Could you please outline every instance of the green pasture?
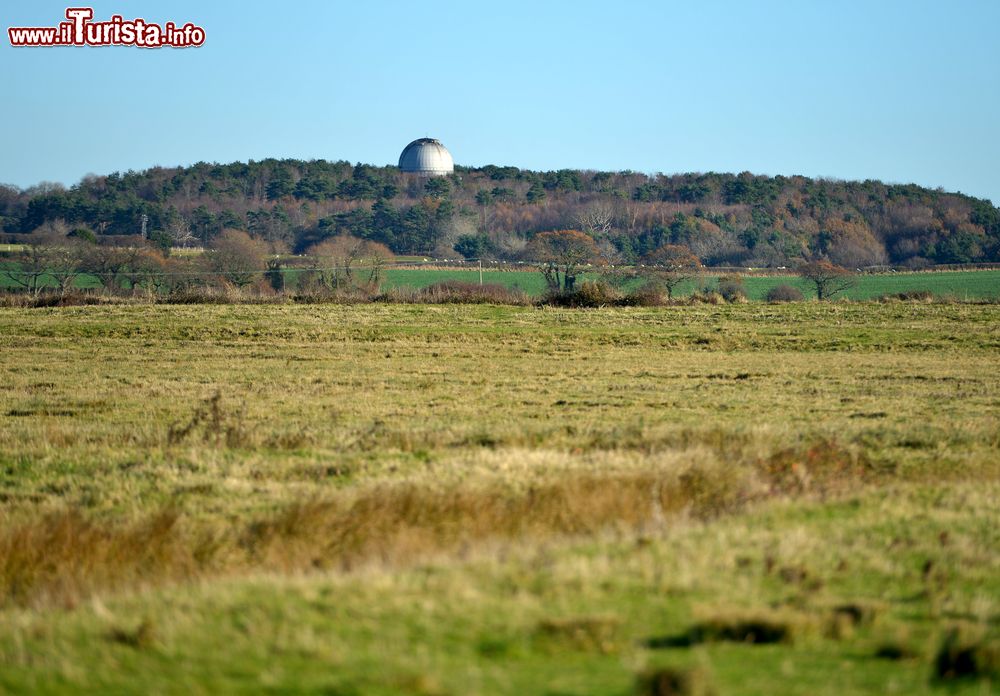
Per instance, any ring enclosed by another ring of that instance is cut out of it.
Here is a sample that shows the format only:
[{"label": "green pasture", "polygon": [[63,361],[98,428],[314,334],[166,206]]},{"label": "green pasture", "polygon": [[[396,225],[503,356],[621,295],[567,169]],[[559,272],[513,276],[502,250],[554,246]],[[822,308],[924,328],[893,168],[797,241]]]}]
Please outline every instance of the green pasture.
[{"label": "green pasture", "polygon": [[[968,300],[1000,297],[1000,271],[943,271],[935,272],[859,275],[855,286],[837,297],[859,300],[878,298],[882,295],[913,291],[928,291],[937,296]],[[479,283],[479,270],[446,270],[390,269],[385,272],[386,286],[424,287],[439,282],[451,280]],[[545,290],[545,280],[539,272],[483,270],[483,281],[520,289],[531,295],[541,295]],[[787,284],[799,288],[806,297],[816,296],[810,284],[797,276],[745,276],[744,282],[749,300],[762,300],[770,289],[778,285]],[[717,285],[718,277],[709,273],[701,278],[684,283],[676,291],[679,296],[688,295],[699,289],[711,289]],[[585,273],[581,279],[598,279],[599,274]]]},{"label": "green pasture", "polygon": [[[0,694],[130,693],[521,694],[978,695],[997,693],[1000,666],[1000,306],[994,304],[806,303],[577,310],[483,305],[115,305],[0,310]],[[680,673],[700,687],[653,691],[646,680]],[[973,668],[955,674],[952,652]]]},{"label": "green pasture", "polygon": [[[854,300],[874,299],[884,295],[916,291],[928,291],[939,297],[962,300],[993,299],[1000,298],[1000,270],[950,271],[909,272],[863,275],[857,276],[855,286],[837,296]],[[402,287],[419,288],[446,281],[480,282],[479,270],[450,269],[390,268],[383,271],[383,288]],[[482,274],[482,281],[519,289],[532,296],[540,296],[546,289],[544,278],[538,271],[497,270],[486,268]],[[752,300],[762,300],[770,289],[778,285],[787,284],[799,288],[807,298],[814,296],[814,291],[808,282],[796,276],[745,276],[744,282],[748,298]],[[688,295],[697,290],[710,290],[718,284],[718,276],[707,273],[703,277],[684,283],[675,291],[678,296]],[[76,286],[80,288],[96,288],[101,286],[95,277],[84,274],[77,279]],[[0,271],[0,289],[16,289],[17,285]],[[300,272],[294,269],[287,269],[286,275],[289,285],[294,288]],[[580,280],[593,280],[601,277],[597,273],[583,273]],[[46,283],[55,285],[49,278]]]}]

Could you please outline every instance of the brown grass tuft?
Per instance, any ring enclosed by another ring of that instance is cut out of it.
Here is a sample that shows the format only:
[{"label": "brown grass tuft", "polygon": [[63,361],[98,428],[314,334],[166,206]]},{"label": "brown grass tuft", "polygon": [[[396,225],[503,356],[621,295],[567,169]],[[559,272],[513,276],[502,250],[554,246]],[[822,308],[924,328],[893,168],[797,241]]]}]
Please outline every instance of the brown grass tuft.
[{"label": "brown grass tuft", "polygon": [[637,681],[636,692],[639,696],[715,696],[717,693],[707,672],[699,668],[683,669],[666,667],[650,671],[640,676]]},{"label": "brown grass tuft", "polygon": [[168,428],[167,441],[170,445],[178,444],[190,438],[196,439],[207,444],[236,448],[246,445],[249,439],[248,433],[244,427],[242,410],[228,411],[223,406],[221,392],[217,391],[212,396],[204,400],[195,410],[189,422],[185,424],[174,423]]},{"label": "brown grass tuft", "polygon": [[980,627],[967,624],[960,624],[954,626],[944,634],[934,659],[933,678],[939,681],[948,681],[957,679],[1000,678],[1000,644],[995,640],[990,640],[984,636],[984,632]]},{"label": "brown grass tuft", "polygon": [[775,493],[798,494],[810,492],[827,493],[846,489],[871,479],[874,473],[874,468],[865,456],[832,440],[820,440],[803,449],[789,448],[758,461],[758,466]]},{"label": "brown grass tuft", "polygon": [[654,648],[686,647],[705,643],[730,642],[753,644],[793,643],[812,630],[812,623],[807,616],[787,611],[764,610],[756,611],[734,610],[716,612],[690,626],[687,631],[679,635],[655,637],[646,641],[647,647]]},{"label": "brown grass tuft", "polygon": [[107,637],[109,641],[138,649],[145,649],[153,646],[156,640],[154,627],[152,622],[148,619],[144,619],[136,628],[130,630],[118,627],[113,628],[108,632]]},{"label": "brown grass tuft", "polygon": [[567,645],[578,650],[600,652],[606,654],[613,652],[619,647],[619,630],[621,622],[618,617],[611,615],[590,616],[546,619],[539,623],[537,633],[543,639],[557,642],[561,645]]},{"label": "brown grass tuft", "polygon": [[856,602],[842,603],[833,608],[832,613],[835,616],[842,616],[853,625],[858,626],[867,626],[873,624],[883,611],[883,607],[872,603]]},{"label": "brown grass tuft", "polygon": [[881,659],[895,661],[915,659],[922,656],[922,652],[914,647],[913,642],[908,630],[900,625],[891,635],[885,636],[878,642],[874,652],[875,657]]}]

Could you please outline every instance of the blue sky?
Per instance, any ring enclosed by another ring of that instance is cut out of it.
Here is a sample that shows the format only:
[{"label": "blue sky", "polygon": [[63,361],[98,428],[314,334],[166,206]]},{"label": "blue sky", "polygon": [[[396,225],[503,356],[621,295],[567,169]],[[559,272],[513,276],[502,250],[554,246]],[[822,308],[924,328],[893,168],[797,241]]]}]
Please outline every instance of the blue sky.
[{"label": "blue sky", "polygon": [[53,26],[64,17],[66,2],[5,0],[0,13],[4,34],[0,48],[0,181],[25,187],[44,180],[73,184],[88,173],[273,157],[318,158],[393,165],[406,142],[426,135],[441,138],[461,165],[507,164],[534,169],[581,168],[654,172],[725,171],[910,182],[1000,200],[1000,3],[994,0],[941,2],[903,1],[619,2],[432,2],[95,2],[95,20],[118,14],[164,23],[193,21],[208,32],[204,47],[184,50],[124,48],[11,48],[6,37],[7,26]]}]

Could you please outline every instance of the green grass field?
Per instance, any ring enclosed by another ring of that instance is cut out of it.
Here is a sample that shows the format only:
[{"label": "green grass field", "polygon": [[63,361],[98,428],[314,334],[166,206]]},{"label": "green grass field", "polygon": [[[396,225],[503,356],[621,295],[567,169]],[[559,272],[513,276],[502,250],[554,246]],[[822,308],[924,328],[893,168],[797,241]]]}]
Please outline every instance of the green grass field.
[{"label": "green grass field", "polygon": [[[709,692],[641,686],[648,675],[672,669],[722,694],[990,694],[1000,682],[1000,305],[803,303],[581,310],[523,307],[386,305],[130,305],[0,310],[0,693],[141,693],[310,692],[336,694],[606,694]],[[953,629],[962,645],[940,650]]]},{"label": "green grass field", "polygon": [[[928,291],[937,296],[969,299],[1000,298],[1000,271],[943,271],[934,272],[863,275],[858,277],[856,286],[843,293],[839,297],[856,300],[874,299],[883,295],[912,291]],[[422,287],[446,280],[459,280],[476,283],[480,280],[478,271],[452,270],[389,269],[386,273],[386,286]],[[483,281],[520,289],[531,295],[541,295],[545,289],[544,278],[536,272],[498,271],[484,270]],[[778,285],[787,284],[799,288],[807,298],[816,296],[809,283],[795,276],[747,276],[744,280],[749,300],[762,300],[770,289]],[[676,292],[683,297],[700,288],[711,288],[717,284],[718,276],[707,274],[703,279],[682,284]],[[596,275],[585,275],[584,278],[596,278]]]},{"label": "green grass field", "polygon": [[[838,296],[848,299],[861,300],[877,298],[883,295],[912,291],[928,291],[937,296],[963,300],[1000,299],[1000,270],[979,271],[947,271],[866,275],[858,276],[856,286]],[[478,270],[402,268],[389,268],[383,274],[383,288],[404,287],[420,288],[450,279],[478,284],[480,276]],[[541,273],[534,271],[487,270],[483,270],[483,282],[500,284],[506,287],[519,289],[532,296],[541,296],[545,291],[545,283]],[[809,283],[795,276],[746,276],[744,282],[750,300],[762,300],[770,289],[781,284],[788,284],[800,289],[807,298],[815,295]],[[676,291],[679,296],[688,295],[699,289],[710,289],[718,283],[718,276],[709,273],[699,280],[683,283]],[[85,275],[78,278],[76,285],[80,288],[97,288],[101,286],[94,276]],[[0,274],[0,289],[17,287],[11,279]],[[288,273],[289,283],[294,286],[298,272],[291,268]],[[596,279],[597,274],[584,274],[583,279]]]}]

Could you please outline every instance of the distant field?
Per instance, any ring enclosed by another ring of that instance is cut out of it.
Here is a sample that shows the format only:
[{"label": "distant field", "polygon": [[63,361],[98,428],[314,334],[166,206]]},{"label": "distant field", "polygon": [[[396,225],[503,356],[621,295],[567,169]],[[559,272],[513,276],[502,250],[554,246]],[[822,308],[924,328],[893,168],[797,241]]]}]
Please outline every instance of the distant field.
[{"label": "distant field", "polygon": [[[872,299],[881,295],[916,290],[927,290],[939,296],[953,296],[959,299],[1000,298],[1000,271],[943,271],[920,273],[904,273],[858,276],[856,287],[842,294],[846,299]],[[453,270],[390,269],[386,273],[386,286],[422,287],[446,280],[479,281],[479,271]],[[539,295],[546,289],[541,273],[484,270],[483,281],[519,288],[532,295]],[[755,300],[763,299],[769,289],[779,284],[788,284],[800,288],[808,298],[813,293],[808,283],[795,276],[775,276],[769,277],[747,276],[745,282],[749,298]],[[713,287],[717,282],[718,276],[707,275],[700,281],[683,284],[677,292],[686,296],[699,287]]]},{"label": "distant field", "polygon": [[[951,271],[865,275],[858,276],[856,286],[839,296],[849,299],[861,300],[908,291],[929,291],[935,295],[965,300],[1000,298],[1000,270]],[[399,268],[389,268],[384,273],[383,287],[422,287],[448,280],[479,283],[479,270]],[[507,287],[522,289],[527,294],[537,296],[545,292],[545,283],[540,273],[532,271],[506,271],[483,269],[483,282],[501,284]],[[773,286],[787,284],[800,288],[807,298],[814,294],[808,283],[795,276],[746,276],[745,284],[749,298],[760,301]],[[677,291],[678,296],[687,295],[699,288],[712,288],[717,282],[719,277],[708,274],[699,280],[683,284]],[[81,276],[77,282],[77,287],[84,288],[100,287],[95,277]],[[0,289],[16,287],[10,279],[0,275]],[[298,273],[291,269],[288,278],[293,284]],[[583,274],[584,279],[598,277],[592,274]]]},{"label": "distant field", "polygon": [[[1000,644],[1000,305],[813,303],[576,310],[527,307],[392,305],[130,305],[0,310],[0,693],[633,694],[643,675],[662,669],[698,670],[720,695],[995,694]],[[940,648],[956,626],[979,666],[965,679],[949,679]]]}]

